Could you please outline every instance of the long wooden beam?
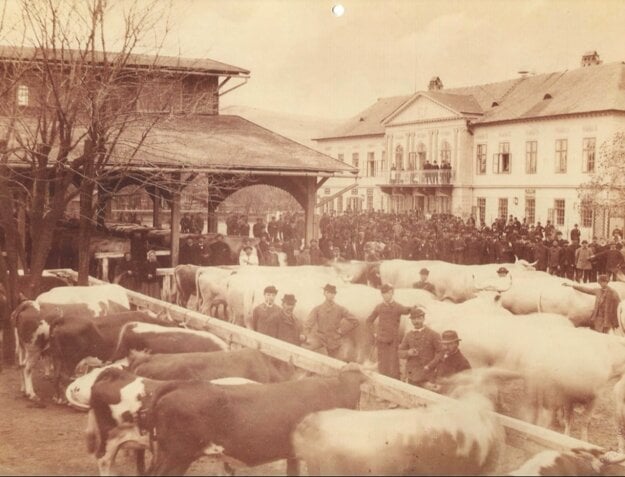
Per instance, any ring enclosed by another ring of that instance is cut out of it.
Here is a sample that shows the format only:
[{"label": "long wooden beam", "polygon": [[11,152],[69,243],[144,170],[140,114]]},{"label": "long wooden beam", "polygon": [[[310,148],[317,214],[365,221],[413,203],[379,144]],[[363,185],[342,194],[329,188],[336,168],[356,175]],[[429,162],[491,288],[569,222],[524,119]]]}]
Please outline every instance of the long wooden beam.
[{"label": "long wooden beam", "polygon": [[[336,373],[346,363],[291,344],[221,320],[128,290],[129,301],[133,304],[158,312],[166,311],[171,318],[190,328],[209,331],[223,339],[230,345],[234,344],[248,348],[255,348],[268,355],[314,373],[324,375]],[[506,444],[532,454],[548,449],[561,451],[575,448],[599,448],[596,445],[504,415],[493,413],[506,430]],[[363,391],[407,408],[432,404],[449,402],[451,398],[373,372],[367,372],[371,381],[363,386]],[[49,270],[48,273],[64,276],[73,280],[77,280],[77,273],[72,270]],[[106,284],[90,276],[89,285]]]}]

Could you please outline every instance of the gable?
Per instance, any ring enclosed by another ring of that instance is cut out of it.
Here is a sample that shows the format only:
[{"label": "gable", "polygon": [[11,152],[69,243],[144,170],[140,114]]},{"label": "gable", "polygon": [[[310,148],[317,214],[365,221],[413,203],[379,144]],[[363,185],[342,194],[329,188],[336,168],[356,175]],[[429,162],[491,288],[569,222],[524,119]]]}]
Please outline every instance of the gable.
[{"label": "gable", "polygon": [[418,121],[432,120],[455,117],[460,117],[460,114],[440,104],[425,96],[418,96],[415,100],[411,102],[385,122],[386,126],[391,126],[395,124],[410,123]]}]

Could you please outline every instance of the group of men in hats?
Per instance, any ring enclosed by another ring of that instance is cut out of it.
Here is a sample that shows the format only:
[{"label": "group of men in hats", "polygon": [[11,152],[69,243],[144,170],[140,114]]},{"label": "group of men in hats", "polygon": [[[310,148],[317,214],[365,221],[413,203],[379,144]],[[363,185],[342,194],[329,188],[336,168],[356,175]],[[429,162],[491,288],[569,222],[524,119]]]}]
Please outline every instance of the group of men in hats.
[{"label": "group of men in hats", "polygon": [[[440,335],[425,325],[425,312],[422,308],[405,306],[394,301],[394,288],[386,284],[381,286],[382,302],[376,306],[366,321],[368,332],[377,349],[378,371],[387,376],[400,379],[400,358],[406,360],[405,379],[410,384],[429,387],[436,390],[436,380],[470,368],[470,364],[459,350],[460,339],[455,331],[447,330]],[[274,286],[267,286],[264,290],[264,302],[253,309],[251,326],[255,331],[341,359],[348,360],[354,344],[346,336],[359,325],[358,319],[345,308],[335,302],[337,291],[335,285],[327,284],[323,289],[324,301],[312,309],[302,328],[293,313],[297,301],[293,294],[284,294],[281,308],[275,302],[278,291]],[[413,327],[399,342],[399,328],[401,315],[409,314]]]}]

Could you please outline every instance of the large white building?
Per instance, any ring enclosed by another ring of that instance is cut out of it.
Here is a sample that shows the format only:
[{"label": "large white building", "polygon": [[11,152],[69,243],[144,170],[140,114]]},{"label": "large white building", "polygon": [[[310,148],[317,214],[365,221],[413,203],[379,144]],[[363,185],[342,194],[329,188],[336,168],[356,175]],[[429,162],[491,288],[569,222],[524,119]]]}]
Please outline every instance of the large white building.
[{"label": "large white building", "polygon": [[[355,185],[331,178],[317,194],[323,211],[334,210],[339,213],[347,208],[391,211],[448,212],[466,217],[472,214],[490,224],[496,217],[512,215],[534,222],[551,220],[565,234],[578,223],[585,239],[596,233],[601,236],[622,225],[624,220],[581,208],[578,193],[579,184],[587,181],[597,167],[599,147],[617,131],[625,131],[625,62],[602,64],[595,51],[583,55],[581,68],[561,72],[536,75],[524,74],[513,80],[446,90],[438,77],[431,79],[428,90],[401,97],[383,98],[351,119],[335,132],[316,140],[320,150],[359,168],[360,177]],[[450,164],[452,169],[424,170],[423,164]]]}]

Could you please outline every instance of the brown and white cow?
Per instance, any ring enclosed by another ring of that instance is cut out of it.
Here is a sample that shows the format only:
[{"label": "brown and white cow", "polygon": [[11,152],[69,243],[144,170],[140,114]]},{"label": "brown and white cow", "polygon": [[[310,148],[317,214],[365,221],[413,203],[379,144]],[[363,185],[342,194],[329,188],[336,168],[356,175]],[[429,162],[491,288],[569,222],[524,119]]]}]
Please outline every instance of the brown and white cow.
[{"label": "brown and white cow", "polygon": [[32,372],[35,365],[43,353],[49,349],[50,329],[51,323],[63,317],[78,316],[96,318],[111,313],[130,310],[126,292],[122,287],[107,284],[90,287],[58,287],[40,295],[35,301],[30,300],[22,302],[12,313],[11,318],[14,324],[18,362],[22,370],[21,391],[30,399],[38,399],[34,390],[32,379]]},{"label": "brown and white cow", "polygon": [[287,459],[287,473],[291,475],[298,470],[291,442],[291,434],[299,422],[309,413],[336,408],[346,408],[353,409],[358,405],[360,397],[360,384],[367,379],[357,365],[347,364],[337,376],[306,378],[301,380],[251,386],[221,387],[201,381],[177,382],[162,386],[154,393],[144,425],[152,436],[156,436],[157,450],[150,471],[150,475],[183,475],[194,461],[204,453],[210,453],[247,466],[254,466],[281,459]]},{"label": "brown and white cow", "polygon": [[120,333],[118,343],[111,360],[115,361],[128,357],[130,350],[145,350],[154,353],[171,353],[221,351],[228,351],[228,345],[219,337],[209,332],[182,328],[171,328],[153,324],[132,322],[125,324]]},{"label": "brown and white cow", "polygon": [[[90,405],[85,432],[88,452],[95,454],[100,475],[111,475],[117,452],[122,445],[137,451],[137,468],[139,475],[144,475],[144,453],[149,447],[149,437],[139,429],[141,414],[146,404],[161,385],[171,384],[171,381],[161,381],[137,376],[125,370],[114,367],[109,367],[100,373],[91,387]],[[229,377],[212,381],[216,385],[256,384],[255,382],[245,378]]]},{"label": "brown and white cow", "polygon": [[200,379],[209,380],[233,376],[242,377],[261,383],[265,383],[285,381],[293,376],[293,368],[287,364],[270,357],[255,349],[241,349],[243,350],[165,354],[150,354],[142,352],[130,352],[128,369],[136,375],[161,380],[186,379]]},{"label": "brown and white cow", "polygon": [[511,476],[590,476],[623,475],[623,467],[619,465],[625,458],[621,455],[611,452],[607,452],[595,447],[577,448],[566,451],[549,450],[538,453],[523,464],[517,469],[507,474]]}]

